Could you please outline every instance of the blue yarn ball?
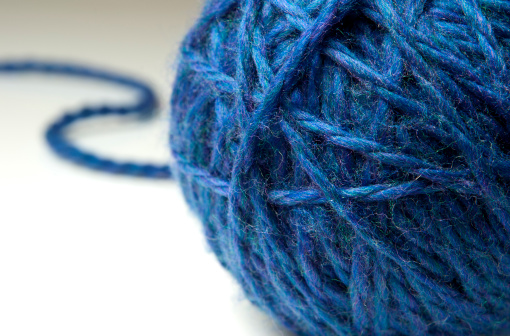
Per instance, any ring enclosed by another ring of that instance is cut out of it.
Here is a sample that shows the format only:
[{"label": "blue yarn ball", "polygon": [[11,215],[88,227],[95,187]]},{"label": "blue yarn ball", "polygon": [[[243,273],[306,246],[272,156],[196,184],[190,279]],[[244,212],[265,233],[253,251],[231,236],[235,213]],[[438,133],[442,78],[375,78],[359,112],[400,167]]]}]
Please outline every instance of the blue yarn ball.
[{"label": "blue yarn ball", "polygon": [[171,106],[171,147],[175,160],[175,174],[191,207],[201,218],[209,245],[223,266],[239,281],[248,299],[298,335],[478,335],[501,334],[510,329],[510,2],[501,0],[211,0],[183,43]]}]

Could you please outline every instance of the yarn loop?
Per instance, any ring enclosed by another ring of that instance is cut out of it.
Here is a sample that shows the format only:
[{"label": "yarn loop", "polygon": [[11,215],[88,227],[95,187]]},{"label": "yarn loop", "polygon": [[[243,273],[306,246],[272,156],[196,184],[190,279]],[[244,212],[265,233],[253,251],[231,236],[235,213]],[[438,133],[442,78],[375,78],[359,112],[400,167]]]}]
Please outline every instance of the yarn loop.
[{"label": "yarn loop", "polygon": [[161,179],[171,178],[171,171],[167,164],[163,165],[134,163],[130,162],[119,162],[93,154],[78,147],[67,138],[67,131],[69,127],[83,120],[112,115],[124,116],[129,115],[137,115],[142,118],[148,118],[155,114],[157,103],[154,93],[151,88],[141,81],[98,69],[72,64],[39,61],[5,60],[0,63],[0,73],[7,74],[37,73],[58,75],[70,77],[76,77],[95,80],[117,85],[124,88],[128,88],[135,91],[138,97],[135,103],[122,105],[105,105],[85,107],[77,111],[64,114],[50,125],[47,129],[45,135],[47,142],[56,154],[63,158],[83,166],[93,169],[114,174],[118,174]]}]

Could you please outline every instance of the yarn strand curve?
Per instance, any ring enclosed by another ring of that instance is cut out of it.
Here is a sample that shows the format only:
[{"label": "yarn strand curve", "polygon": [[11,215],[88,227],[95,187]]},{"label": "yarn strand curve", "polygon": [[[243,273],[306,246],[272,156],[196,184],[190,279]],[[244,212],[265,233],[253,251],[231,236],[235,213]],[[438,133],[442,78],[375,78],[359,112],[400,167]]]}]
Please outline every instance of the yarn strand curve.
[{"label": "yarn strand curve", "polygon": [[171,179],[172,175],[169,165],[143,164],[131,162],[119,162],[106,158],[101,157],[81,149],[69,141],[66,136],[66,132],[69,127],[82,120],[110,115],[136,115],[146,119],[154,115],[157,108],[157,101],[154,92],[147,84],[135,79],[105,71],[75,64],[57,63],[53,62],[14,60],[16,61],[0,61],[0,73],[9,74],[34,73],[53,74],[90,79],[106,82],[134,90],[138,97],[136,102],[130,105],[113,106],[107,105],[83,108],[78,111],[64,114],[51,124],[47,129],[45,135],[46,140],[50,147],[56,154],[65,159],[89,168],[109,173],[160,179]]}]

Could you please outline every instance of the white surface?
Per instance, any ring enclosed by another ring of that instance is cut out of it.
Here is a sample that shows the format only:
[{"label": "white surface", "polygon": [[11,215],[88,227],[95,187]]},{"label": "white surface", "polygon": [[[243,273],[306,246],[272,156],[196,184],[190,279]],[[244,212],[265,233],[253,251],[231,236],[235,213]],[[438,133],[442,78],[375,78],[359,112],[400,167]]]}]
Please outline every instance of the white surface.
[{"label": "white surface", "polygon": [[[74,166],[55,157],[44,144],[43,133],[45,126],[63,111],[82,105],[129,99],[129,95],[106,86],[46,77],[0,75],[0,336],[25,335],[284,335],[276,325],[242,298],[239,288],[206,248],[200,225],[188,209],[176,185],[171,182],[158,182],[104,175]],[[36,1],[0,1],[0,59],[25,57],[83,62],[137,75],[153,83],[166,104],[168,100],[172,75],[171,67],[180,39],[196,17],[199,6],[196,0],[152,1]],[[76,130],[75,136],[82,145],[114,157],[167,161],[166,140],[166,114],[160,120],[147,124],[109,122],[84,125]]]}]

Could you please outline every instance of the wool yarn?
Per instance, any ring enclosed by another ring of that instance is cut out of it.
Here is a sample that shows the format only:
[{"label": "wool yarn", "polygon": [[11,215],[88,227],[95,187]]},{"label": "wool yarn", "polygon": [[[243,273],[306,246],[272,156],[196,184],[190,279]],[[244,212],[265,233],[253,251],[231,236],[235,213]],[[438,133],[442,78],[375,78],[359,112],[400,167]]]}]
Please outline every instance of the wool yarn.
[{"label": "wool yarn", "polygon": [[510,54],[510,2],[500,0],[211,0],[183,42],[172,99],[170,146],[175,159],[174,176],[179,180],[188,203],[202,220],[209,245],[223,266],[235,277],[250,300],[298,335],[497,335],[510,331],[510,79],[508,66]]},{"label": "wool yarn", "polygon": [[135,102],[118,105],[104,104],[97,106],[85,106],[75,111],[65,113],[48,126],[45,133],[45,137],[48,145],[60,157],[86,167],[104,172],[156,179],[167,179],[172,178],[170,167],[166,164],[150,164],[130,162],[122,162],[97,155],[76,145],[68,136],[68,130],[75,124],[87,119],[109,116],[130,116],[135,115],[141,119],[146,119],[154,115],[157,108],[157,101],[154,91],[145,83],[137,79],[88,66],[61,62],[52,62],[37,60],[0,60],[0,75],[31,73],[47,74],[81,78],[87,80],[93,80],[115,85],[124,89],[128,89],[136,94]]}]

